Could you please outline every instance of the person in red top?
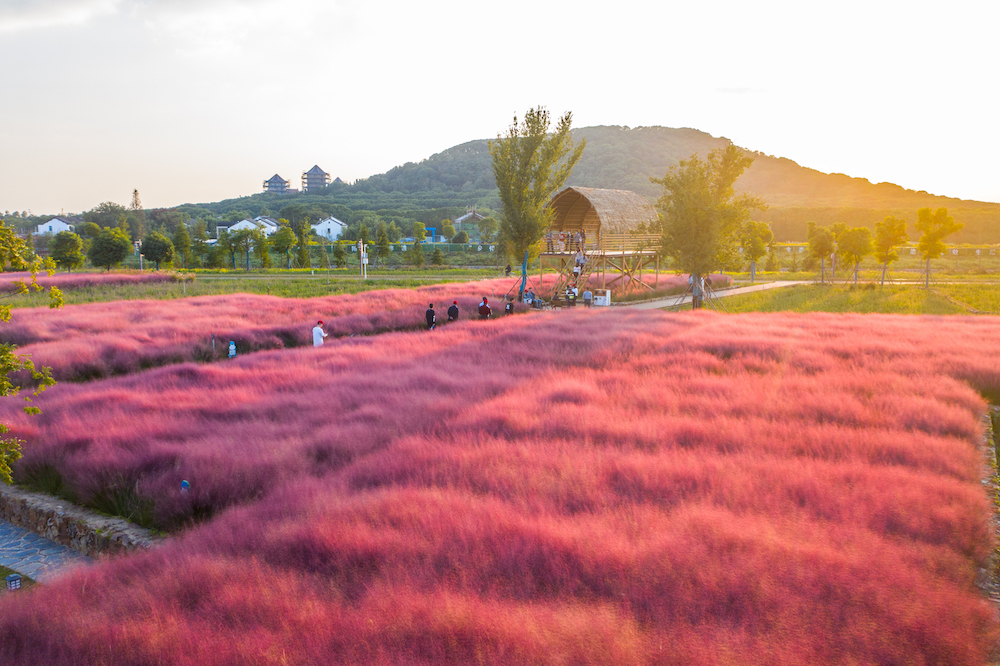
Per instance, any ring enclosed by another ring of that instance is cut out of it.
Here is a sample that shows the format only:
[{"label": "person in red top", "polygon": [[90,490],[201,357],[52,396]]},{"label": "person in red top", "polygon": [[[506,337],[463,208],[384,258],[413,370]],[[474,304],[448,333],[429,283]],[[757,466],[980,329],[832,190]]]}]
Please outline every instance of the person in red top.
[{"label": "person in red top", "polygon": [[492,313],[491,309],[488,304],[488,299],[484,296],[482,301],[479,306],[479,314],[481,319],[489,319]]}]

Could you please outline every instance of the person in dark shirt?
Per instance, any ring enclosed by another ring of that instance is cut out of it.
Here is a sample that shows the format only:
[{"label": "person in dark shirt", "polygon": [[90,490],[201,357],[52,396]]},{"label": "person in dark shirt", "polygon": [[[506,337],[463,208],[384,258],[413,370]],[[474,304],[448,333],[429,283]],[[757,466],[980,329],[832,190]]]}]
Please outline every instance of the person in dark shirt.
[{"label": "person in dark shirt", "polygon": [[481,319],[489,319],[492,313],[490,306],[489,308],[488,300],[484,295],[483,300],[479,306],[479,314]]},{"label": "person in dark shirt", "polygon": [[514,304],[512,296],[508,296],[507,301],[505,305],[505,313],[504,311],[505,316],[513,314],[514,310]]},{"label": "person in dark shirt", "polygon": [[459,317],[459,310],[457,305],[457,301],[453,301],[453,304],[449,308],[447,312],[449,322],[457,320]]},{"label": "person in dark shirt", "polygon": [[428,329],[433,330],[435,326],[436,318],[435,312],[433,308],[433,303],[430,303],[428,309],[425,314]]}]

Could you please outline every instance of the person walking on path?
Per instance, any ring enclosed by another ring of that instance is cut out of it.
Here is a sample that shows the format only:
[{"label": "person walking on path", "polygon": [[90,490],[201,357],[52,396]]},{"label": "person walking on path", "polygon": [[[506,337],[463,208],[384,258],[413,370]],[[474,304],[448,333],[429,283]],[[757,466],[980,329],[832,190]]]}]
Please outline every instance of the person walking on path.
[{"label": "person walking on path", "polygon": [[433,308],[433,303],[430,303],[427,310],[425,314],[428,330],[432,330],[435,328],[436,316],[435,312]]},{"label": "person walking on path", "polygon": [[489,319],[492,313],[491,309],[488,303],[488,299],[484,296],[482,301],[479,306],[479,313],[480,319]]},{"label": "person walking on path", "polygon": [[457,299],[449,308],[447,312],[449,322],[458,320],[459,316],[459,311],[457,303]]},{"label": "person walking on path", "polygon": [[329,336],[324,330],[324,325],[321,319],[312,330],[313,336],[313,347],[321,347],[324,343],[324,339]]}]

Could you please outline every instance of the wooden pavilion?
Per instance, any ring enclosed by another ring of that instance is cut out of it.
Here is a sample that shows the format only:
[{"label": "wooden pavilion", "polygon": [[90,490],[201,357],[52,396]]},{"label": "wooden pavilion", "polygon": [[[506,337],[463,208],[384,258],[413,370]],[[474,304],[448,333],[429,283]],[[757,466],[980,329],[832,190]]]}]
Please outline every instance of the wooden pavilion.
[{"label": "wooden pavilion", "polygon": [[[654,289],[643,278],[643,270],[652,268],[658,281],[659,259],[658,255],[659,235],[645,232],[645,228],[658,222],[658,215],[654,207],[642,196],[632,191],[578,187],[567,187],[556,194],[546,206],[551,212],[551,223],[545,238],[545,247],[539,257],[539,276],[548,268],[559,274],[551,294],[557,299],[564,289],[575,282],[583,286],[594,273],[600,275],[601,288],[620,292],[636,289]],[[586,259],[578,276],[573,274],[577,256],[581,249]]]}]

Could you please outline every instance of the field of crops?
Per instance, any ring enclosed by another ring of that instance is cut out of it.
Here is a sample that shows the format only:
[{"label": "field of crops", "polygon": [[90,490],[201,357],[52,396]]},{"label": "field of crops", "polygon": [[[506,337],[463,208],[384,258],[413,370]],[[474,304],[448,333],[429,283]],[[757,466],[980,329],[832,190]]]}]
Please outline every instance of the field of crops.
[{"label": "field of crops", "polygon": [[[175,345],[196,330],[197,315],[249,337],[279,317],[304,338],[312,319],[322,317],[334,331],[387,332],[405,317],[419,321],[428,298],[477,300],[483,284],[418,289],[410,296],[380,292],[362,300],[249,300],[227,310],[220,299],[177,301],[178,310],[65,308],[60,318],[15,321],[14,330],[67,374],[73,358],[42,350],[58,341],[130,337],[150,347],[165,366],[86,383],[61,383],[35,400],[44,413],[28,418],[13,403],[0,407],[0,418],[27,442],[15,476],[102,509],[178,533],[156,552],[109,561],[0,602],[0,663],[220,664],[345,663],[982,664],[999,633],[995,614],[973,581],[992,548],[989,500],[982,488],[981,397],[1000,398],[1000,322],[992,318],[631,312],[598,309],[521,315],[488,322],[466,320],[437,329],[331,339],[323,348],[280,348],[213,363],[191,364]],[[393,320],[377,325],[367,305],[376,297]],[[172,335],[147,335],[147,329],[169,327]]]}]

